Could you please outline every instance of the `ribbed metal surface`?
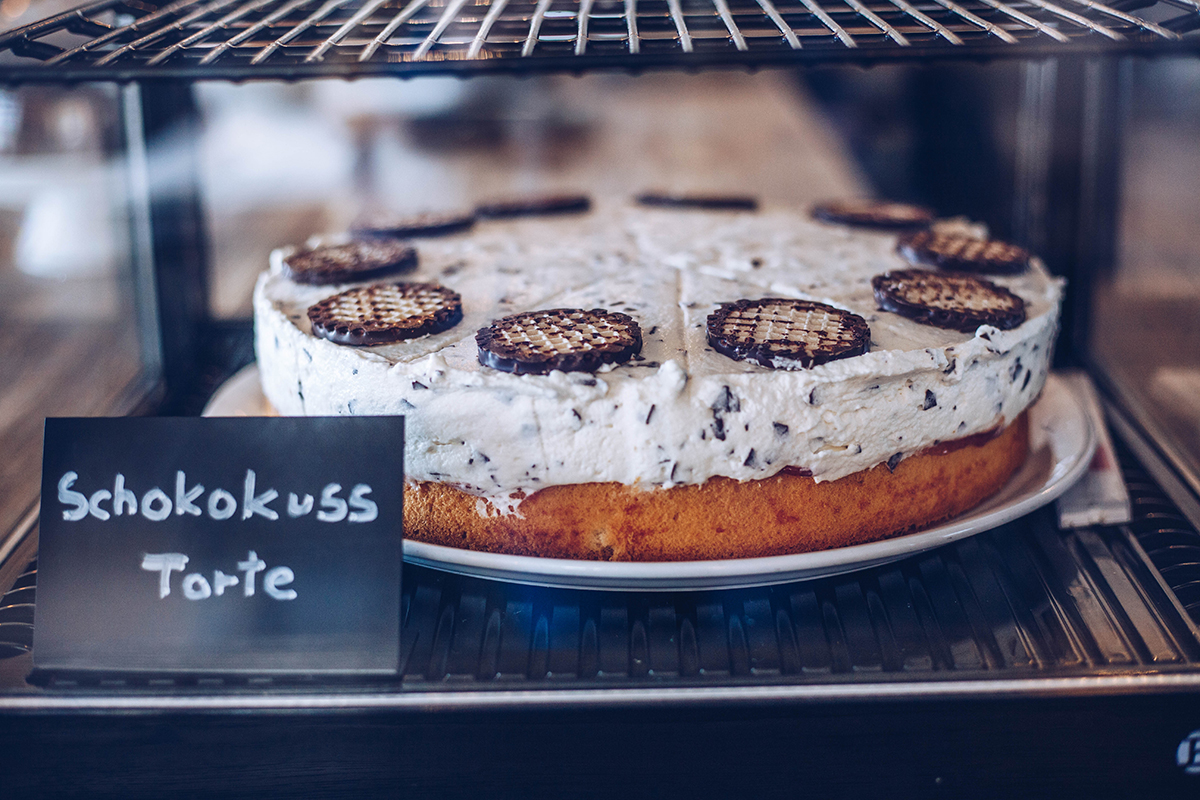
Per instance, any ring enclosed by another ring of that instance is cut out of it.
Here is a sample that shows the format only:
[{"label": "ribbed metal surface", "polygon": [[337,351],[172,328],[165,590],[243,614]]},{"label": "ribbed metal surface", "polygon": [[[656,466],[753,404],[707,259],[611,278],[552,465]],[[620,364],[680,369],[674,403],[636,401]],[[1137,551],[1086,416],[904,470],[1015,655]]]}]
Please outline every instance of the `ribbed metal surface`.
[{"label": "ribbed metal surface", "polygon": [[[1139,545],[1192,620],[1200,626],[1200,535],[1175,505],[1168,500],[1151,478],[1139,465],[1125,466],[1125,476],[1134,512],[1134,520],[1130,527]],[[1123,456],[1128,464],[1133,459]]]},{"label": "ribbed metal surface", "polygon": [[1150,603],[1149,573],[1121,531],[1082,531],[1061,537],[1044,514],[1029,520],[898,565],[839,578],[773,588],[695,594],[645,595],[537,590],[418,572],[411,576],[417,584],[406,597],[405,676],[410,683],[464,684],[493,683],[713,683],[773,681],[839,682],[860,680],[1059,676],[1194,667],[1200,655],[1195,635],[1167,603]]},{"label": "ribbed metal surface", "polygon": [[132,0],[102,0],[0,35],[0,51],[10,51],[0,65],[0,80],[128,79],[149,77],[234,78],[581,69],[585,68],[747,64],[1048,54],[1074,52],[1160,52],[1200,50],[1200,2],[1193,0],[961,0],[515,0],[178,0],[163,4]]},{"label": "ribbed metal surface", "polygon": [[29,565],[17,578],[12,587],[0,597],[0,659],[21,655],[31,651],[34,614],[34,600],[36,580],[36,561]]},{"label": "ribbed metal surface", "polygon": [[[686,593],[643,593],[552,590],[455,576],[413,566],[405,571],[402,642],[404,690],[804,684],[992,678],[1011,679],[1194,672],[1200,664],[1200,537],[1126,453],[1122,455],[1137,518],[1131,525],[1060,532],[1049,508],[998,529],[895,564],[823,580],[756,589]],[[26,653],[31,633],[35,563],[0,602],[0,655]]]}]

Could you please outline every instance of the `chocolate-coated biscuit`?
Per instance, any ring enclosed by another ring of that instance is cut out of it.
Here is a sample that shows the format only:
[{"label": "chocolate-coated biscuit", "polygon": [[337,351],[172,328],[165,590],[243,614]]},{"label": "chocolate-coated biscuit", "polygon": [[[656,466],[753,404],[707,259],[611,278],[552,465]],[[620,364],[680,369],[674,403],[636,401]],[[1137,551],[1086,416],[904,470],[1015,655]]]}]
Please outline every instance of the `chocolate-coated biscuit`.
[{"label": "chocolate-coated biscuit", "polygon": [[398,240],[389,238],[358,239],[342,244],[303,249],[286,256],[283,260],[284,273],[296,283],[315,285],[327,285],[372,279],[399,272],[411,271],[417,267],[417,253],[413,248]]},{"label": "chocolate-coated biscuit", "polygon": [[788,298],[766,298],[758,300],[741,300],[723,304],[707,318],[707,336],[709,344],[717,351],[733,359],[751,361],[768,368],[785,369],[805,369],[837,359],[860,355],[868,351],[870,340],[869,326],[860,315],[822,303]]},{"label": "chocolate-coated biscuit", "polygon": [[457,293],[436,284],[416,283],[393,283],[358,287],[325,299],[309,308],[307,313],[315,335],[343,345],[369,346],[396,342],[450,329],[462,319],[461,297]]},{"label": "chocolate-coated biscuit", "polygon": [[822,221],[859,227],[896,230],[926,227],[934,221],[936,216],[932,210],[919,206],[888,201],[861,199],[830,201],[816,205],[811,212],[813,217]]},{"label": "chocolate-coated biscuit", "polygon": [[589,211],[591,207],[591,199],[586,195],[545,195],[503,199],[480,204],[475,208],[476,217],[495,219],[530,216],[582,213]]},{"label": "chocolate-coated biscuit", "polygon": [[924,230],[901,237],[897,245],[897,252],[912,264],[934,266],[942,269],[989,274],[1019,274],[1028,268],[1031,256],[1027,250],[1016,245],[997,240],[981,239],[958,233],[948,233]]},{"label": "chocolate-coated biscuit", "polygon": [[624,362],[640,351],[642,344],[641,330],[637,322],[627,315],[602,309],[588,310],[562,308],[521,313],[501,318],[476,333],[479,363],[498,370],[519,374],[547,374],[553,370],[591,372],[606,364]]},{"label": "chocolate-coated biscuit", "polygon": [[758,200],[752,196],[707,194],[672,194],[657,192],[647,192],[636,197],[638,204],[658,207],[691,208],[701,210],[732,210],[755,211],[758,207]]},{"label": "chocolate-coated biscuit", "polygon": [[429,237],[447,235],[467,230],[475,224],[475,214],[448,212],[444,213],[428,212],[417,214],[403,215],[384,213],[367,214],[351,225],[351,233],[362,236],[380,236],[404,238],[413,237]]},{"label": "chocolate-coated biscuit", "polygon": [[970,333],[981,325],[990,325],[1003,330],[1015,328],[1024,322],[1026,316],[1024,300],[1008,290],[980,277],[964,273],[912,269],[894,271],[872,278],[875,299],[883,310],[899,314],[924,324]]}]

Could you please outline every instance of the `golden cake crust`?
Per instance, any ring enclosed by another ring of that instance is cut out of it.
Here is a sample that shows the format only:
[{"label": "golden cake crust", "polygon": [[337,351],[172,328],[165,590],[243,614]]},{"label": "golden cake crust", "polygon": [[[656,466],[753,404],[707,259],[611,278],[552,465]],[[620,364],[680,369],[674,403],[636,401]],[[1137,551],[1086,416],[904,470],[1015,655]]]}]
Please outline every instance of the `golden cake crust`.
[{"label": "golden cake crust", "polygon": [[892,537],[965,512],[999,490],[1023,463],[1029,450],[1027,411],[996,436],[976,436],[942,445],[902,460],[893,471],[883,464],[833,481],[817,483],[810,477],[785,472],[766,479],[741,482],[718,476],[701,485],[644,490],[615,483],[593,483],[547,487],[521,500],[517,514],[504,515],[477,497],[445,484],[412,481],[405,487],[405,535],[414,540],[480,551],[558,558],[654,562],[756,557],[823,550]]}]

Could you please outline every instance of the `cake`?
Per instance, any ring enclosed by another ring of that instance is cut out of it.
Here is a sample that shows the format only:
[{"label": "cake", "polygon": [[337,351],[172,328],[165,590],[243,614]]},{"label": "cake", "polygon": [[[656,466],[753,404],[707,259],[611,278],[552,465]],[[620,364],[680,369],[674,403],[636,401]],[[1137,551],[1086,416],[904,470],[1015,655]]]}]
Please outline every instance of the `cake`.
[{"label": "cake", "polygon": [[[413,237],[419,265],[393,278],[461,296],[461,310],[450,327],[388,344],[356,346],[314,336],[308,309],[360,283],[302,284],[285,265],[298,249],[275,251],[254,292],[256,347],[264,394],[280,415],[405,415],[405,536],[455,547],[551,557],[650,561],[750,557],[830,548],[896,535],[963,512],[999,489],[1024,460],[1027,451],[1026,412],[1042,390],[1049,366],[1062,287],[1035,258],[1020,273],[985,277],[1024,306],[1021,319],[991,325],[968,318],[958,331],[881,308],[879,276],[901,276],[913,266],[897,251],[898,233],[814,218],[809,209],[650,205],[619,197],[567,215],[488,218],[450,235]],[[624,360],[583,370],[521,375],[483,364],[477,334],[498,319],[544,309],[593,309],[634,320],[640,331],[639,349]],[[864,351],[824,363],[781,364],[719,352],[710,342],[710,316],[738,301],[767,298],[812,302],[860,316],[870,328]],[[939,234],[980,236],[978,229],[955,221],[933,224]]]}]

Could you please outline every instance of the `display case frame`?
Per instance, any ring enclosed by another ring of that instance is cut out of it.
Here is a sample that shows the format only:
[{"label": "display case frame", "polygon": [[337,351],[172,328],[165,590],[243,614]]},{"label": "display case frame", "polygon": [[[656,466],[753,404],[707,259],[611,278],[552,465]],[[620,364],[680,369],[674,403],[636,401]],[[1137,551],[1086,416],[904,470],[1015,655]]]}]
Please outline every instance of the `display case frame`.
[{"label": "display case frame", "polygon": [[[673,774],[674,788],[702,794],[749,789],[768,794],[889,788],[903,793],[1004,794],[1018,787],[1062,794],[1183,796],[1198,786],[1184,753],[1200,722],[1200,534],[1189,514],[1189,487],[1115,391],[1106,396],[1136,514],[1130,524],[1060,532],[1050,509],[928,555],[846,576],[760,589],[668,594],[547,590],[408,568],[405,578],[405,671],[394,683],[229,678],[30,675],[38,525],[35,508],[0,546],[0,711],[0,759],[11,787],[32,793],[97,787],[103,792],[147,796],[168,788],[228,788],[227,774],[239,775],[242,794],[297,784],[313,793],[410,787],[417,793],[464,796],[523,780],[537,793],[587,782],[584,793],[646,792],[681,762],[691,769]],[[149,150],[165,131],[198,124],[191,81],[602,69],[753,67],[1057,56],[1053,69],[1031,60],[1021,113],[1051,136],[1025,151],[1013,182],[1027,190],[1011,217],[1013,231],[1078,286],[1111,267],[1118,194],[1120,55],[1194,53],[1200,8],[1189,0],[1156,4],[1182,13],[1147,34],[1114,39],[1084,26],[1065,43],[1030,25],[1046,41],[954,42],[897,3],[896,12],[934,37],[904,46],[877,24],[879,42],[851,47],[805,2],[810,20],[825,26],[826,47],[794,48],[782,28],[772,48],[739,47],[731,26],[719,48],[686,50],[678,22],[671,52],[642,52],[627,32],[622,53],[587,52],[588,13],[575,13],[575,39],[547,40],[548,54],[505,52],[530,38],[498,43],[496,57],[484,58],[488,35],[441,41],[458,19],[407,17],[428,27],[424,37],[391,45],[381,17],[405,7],[337,5],[321,23],[331,32],[282,42],[256,63],[236,39],[271,14],[267,3],[127,5],[133,19],[101,29],[108,0],[2,35],[0,44],[19,59],[0,64],[2,83],[120,80],[129,162],[140,174],[132,217],[149,353],[162,382],[145,397],[140,413],[197,414],[210,393],[252,357],[247,323],[213,320],[206,303],[207,245],[193,163],[170,197],[154,197]],[[1089,304],[1082,292],[1065,307],[1059,366],[1088,366]],[[42,45],[62,30],[112,47]],[[1089,2],[1082,18],[1133,12]],[[264,39],[256,54],[298,29],[294,24]],[[708,14],[728,26],[719,2]]]}]

